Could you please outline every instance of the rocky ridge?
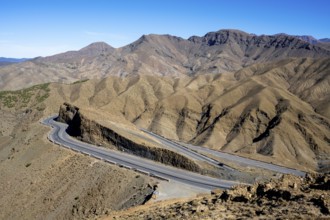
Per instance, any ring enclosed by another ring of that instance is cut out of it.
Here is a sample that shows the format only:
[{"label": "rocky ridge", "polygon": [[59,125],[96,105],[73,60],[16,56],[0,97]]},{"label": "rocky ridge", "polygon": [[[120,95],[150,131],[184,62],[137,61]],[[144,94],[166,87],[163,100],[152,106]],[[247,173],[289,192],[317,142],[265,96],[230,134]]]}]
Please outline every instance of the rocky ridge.
[{"label": "rocky ridge", "polygon": [[208,195],[182,202],[162,203],[151,204],[147,207],[133,208],[131,211],[127,210],[116,213],[103,219],[284,219],[328,219],[330,216],[330,173],[326,174],[309,174],[304,178],[297,177],[289,175],[285,175],[278,179],[274,179],[269,182],[261,183],[257,183],[251,186],[237,186],[231,190],[223,191],[214,190],[213,195]]},{"label": "rocky ridge", "polygon": [[146,74],[162,76],[181,76],[185,75],[192,76],[208,73],[217,74],[231,73],[249,65],[260,63],[278,61],[290,58],[323,58],[330,57],[330,51],[325,42],[318,44],[313,44],[294,36],[282,34],[274,35],[262,35],[258,36],[237,30],[222,30],[215,32],[211,32],[201,37],[193,36],[187,39],[169,35],[144,35],[136,41],[126,46],[116,49],[102,42],[94,43],[78,51],[71,51],[53,56],[37,58],[33,60],[15,65],[0,67],[0,89],[14,90],[45,82],[61,82],[70,83],[82,79],[101,78],[109,76],[119,76],[123,77],[129,75]]},{"label": "rocky ridge", "polygon": [[67,123],[69,125],[67,131],[72,136],[77,137],[83,141],[98,145],[103,144],[110,144],[119,150],[123,150],[126,152],[153,160],[187,170],[197,172],[201,172],[200,167],[193,161],[181,155],[167,149],[156,147],[151,145],[146,142],[140,143],[131,139],[108,126],[89,118],[82,113],[78,108],[67,103],[64,103],[60,108],[58,121]]}]

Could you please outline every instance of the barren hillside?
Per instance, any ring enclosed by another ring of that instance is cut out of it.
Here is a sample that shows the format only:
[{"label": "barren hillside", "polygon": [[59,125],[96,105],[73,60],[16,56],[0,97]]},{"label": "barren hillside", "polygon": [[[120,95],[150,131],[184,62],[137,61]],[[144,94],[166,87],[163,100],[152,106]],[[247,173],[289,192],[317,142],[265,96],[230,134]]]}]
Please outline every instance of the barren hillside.
[{"label": "barren hillside", "polygon": [[238,186],[231,190],[222,192],[214,192],[213,195],[206,195],[184,200],[178,200],[163,202],[159,202],[136,207],[126,210],[113,213],[109,216],[103,218],[104,220],[125,219],[139,220],[146,219],[194,219],[198,220],[203,219],[328,219],[330,214],[329,179],[329,174],[321,175],[309,175],[303,179],[292,176],[284,176],[278,180],[274,180],[264,183],[257,183],[252,186]]},{"label": "barren hillside", "polygon": [[293,59],[269,64],[260,64],[245,68],[233,74],[212,74],[193,77],[183,77],[177,78],[140,75],[123,78],[111,77],[101,80],[91,80],[70,85],[56,84],[50,84],[50,96],[46,101],[46,113],[58,112],[58,107],[64,102],[69,102],[79,106],[89,107],[121,122],[145,128],[172,139],[235,153],[302,169],[309,169],[316,170],[328,167],[330,135],[329,106],[329,60]]},{"label": "barren hillside", "polygon": [[[145,198],[150,195],[154,181],[148,177],[134,173],[58,147],[46,140],[48,129],[39,123],[40,118],[60,112],[61,120],[70,124],[69,133],[84,141],[106,145],[110,148],[115,148],[110,137],[102,136],[101,129],[107,129],[124,143],[130,143],[125,150],[133,146],[144,150],[164,152],[159,145],[152,146],[141,138],[140,128],[144,128],[170,139],[223,151],[307,171],[325,172],[330,170],[330,53],[327,41],[315,41],[311,38],[281,34],[269,36],[265,35],[258,36],[235,30],[223,30],[216,32],[211,32],[201,37],[194,36],[186,39],[168,35],[145,35],[136,41],[124,47],[115,49],[105,43],[94,43],[78,51],[74,51],[0,67],[0,189],[1,219],[70,219],[93,218],[120,209],[144,203]],[[67,105],[63,106],[65,102],[82,108],[78,115],[82,121],[79,127],[66,117]],[[317,216],[304,209],[309,216],[315,217],[325,214],[317,208],[326,202],[317,190],[318,198],[304,201],[306,206],[317,210]],[[174,157],[188,163],[178,163],[179,167],[197,171],[197,164],[175,154]],[[255,170],[243,173],[252,180],[257,176],[262,176],[264,171]],[[219,196],[204,200],[212,207],[218,207]],[[265,202],[264,195],[251,194],[255,201]],[[283,205],[295,204],[296,200],[283,203],[273,203]],[[158,156],[157,161],[164,162],[164,158]],[[177,163],[167,158],[167,164]],[[256,214],[262,214],[264,210],[257,210]],[[309,180],[313,186],[319,183]],[[280,200],[284,198],[280,190]],[[229,205],[237,201],[229,200]],[[173,154],[166,151],[166,156]]]},{"label": "barren hillside", "polygon": [[18,64],[0,67],[0,90],[15,90],[46,82],[54,82],[71,83],[78,80],[85,79],[102,78],[110,76],[122,76],[144,74],[162,76],[194,76],[204,74],[219,74],[230,73],[253,64],[278,61],[290,58],[321,58],[330,57],[330,51],[323,45],[327,43],[313,44],[294,36],[282,34],[274,35],[262,35],[258,36],[235,30],[221,30],[216,32],[211,32],[201,37],[193,36],[188,39],[167,35],[144,35],[136,41],[124,47],[116,49],[102,42],[94,43],[78,51],[72,51],[48,57],[39,58]]},{"label": "barren hillside", "polygon": [[154,181],[146,176],[103,162],[60,147],[49,142],[46,137],[50,129],[40,124],[39,120],[45,116],[43,112],[47,107],[44,102],[49,91],[47,84],[21,91],[4,93],[0,93],[0,185],[0,207],[1,205],[0,219],[78,219],[93,218],[121,209],[144,203],[147,195],[152,194]]}]

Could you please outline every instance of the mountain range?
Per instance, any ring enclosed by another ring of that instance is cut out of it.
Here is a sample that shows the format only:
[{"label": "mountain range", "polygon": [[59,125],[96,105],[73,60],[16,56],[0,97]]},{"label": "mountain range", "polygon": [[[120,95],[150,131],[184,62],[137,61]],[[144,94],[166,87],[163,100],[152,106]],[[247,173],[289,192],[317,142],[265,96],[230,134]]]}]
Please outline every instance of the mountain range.
[{"label": "mountain range", "polygon": [[[286,34],[262,35],[249,34],[238,30],[221,30],[186,39],[169,35],[145,35],[128,45],[120,48],[114,48],[103,42],[96,42],[76,51],[71,51],[47,57],[39,57],[16,63],[0,67],[0,189],[1,219],[94,219],[116,214],[115,210],[125,209],[117,215],[117,219],[172,218],[227,218],[290,217],[320,218],[329,216],[329,175],[315,175],[307,174],[305,178],[276,174],[265,169],[242,165],[236,161],[223,159],[209,154],[204,155],[220,162],[219,170],[212,169],[209,164],[199,163],[200,171],[220,178],[237,179],[243,183],[260,182],[253,185],[243,186],[221,192],[216,189],[211,197],[203,195],[185,202],[181,200],[167,201],[149,206],[148,202],[156,187],[160,196],[172,194],[176,197],[192,191],[192,187],[181,189],[175,181],[165,182],[132,170],[124,169],[89,156],[53,144],[47,138],[50,129],[39,123],[45,118],[58,113],[66,118],[77,116],[68,131],[76,138],[107,148],[117,149],[121,142],[132,152],[145,153],[169,162],[167,155],[172,155],[171,165],[185,164],[185,159],[163,150],[161,143],[152,139],[139,129],[145,129],[186,146],[190,144],[297,169],[306,172],[330,172],[330,39],[316,39],[310,36],[291,36]],[[279,181],[262,182],[271,177],[281,179]],[[233,168],[235,173],[224,169],[224,165]],[[144,203],[140,208],[126,209]]]},{"label": "mountain range", "polygon": [[302,169],[323,170],[329,168],[330,142],[330,50],[312,38],[303,36],[298,37],[284,34],[258,36],[235,30],[222,30],[215,32],[211,32],[201,37],[195,36],[185,39],[169,35],[144,35],[136,41],[126,46],[116,49],[103,42],[94,43],[78,51],[71,51],[48,57],[41,57],[21,63],[0,67],[0,89],[5,90],[13,90],[25,88],[39,83],[56,82],[49,86],[50,94],[46,101],[46,112],[53,113],[64,102],[69,102],[81,108],[92,108],[121,120],[123,124],[145,128],[172,139],[212,148]]},{"label": "mountain range", "polygon": [[109,76],[125,76],[135,74],[148,74],[162,76],[193,76],[207,73],[222,74],[233,72],[253,64],[277,61],[289,58],[319,58],[330,57],[329,43],[324,42],[315,44],[305,37],[300,37],[283,34],[258,36],[235,30],[222,30],[208,33],[202,37],[195,36],[185,39],[169,35],[144,35],[136,41],[126,46],[116,49],[103,42],[94,43],[78,51],[71,51],[48,57],[40,57],[20,64],[0,67],[0,90],[12,90],[24,88],[40,83],[51,82],[57,82],[70,83],[81,79],[102,78]]},{"label": "mountain range", "polygon": [[211,32],[201,37],[195,36],[185,39],[169,35],[144,35],[136,41],[124,47],[116,49],[103,42],[94,43],[78,51],[71,51],[48,57],[41,57],[21,63],[0,68],[0,88],[3,90],[24,88],[39,83],[51,82],[51,95],[46,101],[48,107],[54,111],[65,101],[81,107],[93,108],[122,119],[123,123],[131,124],[148,129],[169,138],[261,159],[304,169],[318,170],[328,166],[330,135],[330,51],[308,36],[291,36],[284,34],[258,36],[235,30],[222,30],[217,32]]},{"label": "mountain range", "polygon": [[0,57],[0,66],[1,66],[17,63],[24,62],[31,59],[27,58],[12,58]]}]

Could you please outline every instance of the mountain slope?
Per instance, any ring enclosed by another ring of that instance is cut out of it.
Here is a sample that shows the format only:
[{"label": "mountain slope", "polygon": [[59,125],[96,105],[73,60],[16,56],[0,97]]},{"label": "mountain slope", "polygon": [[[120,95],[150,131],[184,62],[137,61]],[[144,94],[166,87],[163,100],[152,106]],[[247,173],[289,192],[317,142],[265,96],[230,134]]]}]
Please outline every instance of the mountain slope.
[{"label": "mountain slope", "polygon": [[91,59],[101,55],[102,54],[111,53],[115,51],[115,49],[109,45],[103,42],[95,42],[83,48],[78,51],[70,51],[52,56],[46,57],[42,57],[38,58],[35,60],[36,62],[45,63],[49,62],[54,63],[67,63],[80,61],[83,59]]},{"label": "mountain slope", "polygon": [[324,47],[309,43],[296,37],[282,34],[269,36],[265,35],[258,36],[235,30],[221,30],[217,32],[211,32],[202,37],[193,36],[186,40],[178,37],[167,35],[145,35],[133,43],[119,49],[115,49],[102,42],[92,44],[78,51],[72,51],[49,57],[35,59],[25,63],[7,66],[0,68],[0,89],[12,90],[27,87],[35,84],[49,82],[61,82],[70,83],[83,79],[102,78],[108,76],[125,76],[133,74],[145,74],[165,76],[173,76],[209,74],[230,73],[252,64],[277,61],[289,58],[321,58],[330,57],[330,51]]},{"label": "mountain slope", "polygon": [[330,59],[289,59],[264,65],[257,64],[243,69],[235,73],[235,78],[239,80],[247,79],[252,77],[257,78],[267,86],[275,86],[289,91],[303,100],[311,104],[316,111],[329,118],[330,118],[330,106],[329,102],[330,86]]},{"label": "mountain slope", "polygon": [[312,36],[303,35],[301,36],[294,36],[296,37],[311,44],[313,44],[319,47],[321,47],[325,49],[330,50],[330,40],[329,38],[317,39]]},{"label": "mountain slope", "polygon": [[177,78],[146,75],[133,75],[125,78],[115,77],[110,77],[100,80],[91,80],[72,85],[52,84],[49,87],[51,91],[47,100],[47,110],[50,113],[58,111],[58,107],[65,101],[80,106],[89,107],[101,112],[114,120],[119,120],[121,124],[134,124],[139,127],[145,128],[169,138],[212,148],[302,169],[310,169],[314,170],[329,169],[330,141],[329,81],[330,59],[317,60],[301,58],[266,64],[256,64],[238,71],[234,74],[206,74],[193,77],[188,76]]},{"label": "mountain slope", "polygon": [[[37,58],[26,62],[0,67],[0,90],[26,88],[18,91],[0,91],[0,188],[1,206],[0,219],[45,218],[75,219],[96,218],[116,210],[143,203],[153,190],[155,182],[147,177],[59,147],[46,139],[49,129],[40,124],[40,119],[57,113],[64,101],[82,108],[85,115],[107,124],[123,135],[135,136],[139,140],[145,142],[139,128],[146,128],[167,138],[210,148],[307,171],[330,172],[330,55],[325,42],[311,44],[299,38],[282,34],[271,36],[257,36],[234,30],[224,30],[209,33],[202,37],[192,37],[188,40],[168,35],[146,35],[129,45],[116,49],[104,43],[94,43],[80,50],[43,58]],[[224,192],[224,199],[230,201],[225,208],[232,207],[234,203],[247,201],[246,211],[251,215],[267,215],[273,212],[274,201],[279,203],[280,217],[287,213],[281,205],[297,202],[296,210],[301,211],[301,190],[309,195],[303,202],[310,216],[318,215],[329,207],[328,198],[320,187],[329,185],[328,176],[319,177],[308,175],[305,184],[297,177],[283,177],[285,188],[280,190],[273,186],[281,186],[274,182],[234,190],[235,195]],[[206,204],[212,209],[219,198],[219,194],[184,206],[199,219],[201,213],[208,214]],[[83,128],[85,138],[101,138],[100,133],[94,129],[96,125],[86,119]],[[263,170],[246,167],[243,172],[252,179],[257,172],[259,180],[270,174]],[[255,199],[251,204],[258,204],[258,212],[251,212],[248,201]],[[259,209],[259,200],[264,204],[270,204],[269,210]],[[170,217],[182,209],[176,204]],[[147,213],[158,216],[162,209]],[[243,206],[239,205],[229,212],[240,210]],[[140,211],[131,218],[141,218]],[[203,210],[195,205],[203,204]],[[44,82],[55,82],[38,85]],[[126,214],[118,218],[126,218]]]}]

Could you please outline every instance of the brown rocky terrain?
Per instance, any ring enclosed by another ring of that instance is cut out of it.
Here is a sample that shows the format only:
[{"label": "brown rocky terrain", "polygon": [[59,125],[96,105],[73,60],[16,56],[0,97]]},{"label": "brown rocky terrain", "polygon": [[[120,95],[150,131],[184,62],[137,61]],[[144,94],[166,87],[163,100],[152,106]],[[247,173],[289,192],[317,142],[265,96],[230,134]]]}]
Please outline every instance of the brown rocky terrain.
[{"label": "brown rocky terrain", "polygon": [[[209,33],[202,37],[191,36],[188,40],[168,35],[146,35],[129,45],[116,49],[104,43],[94,43],[80,50],[6,66],[0,67],[0,186],[0,219],[72,219],[93,218],[144,203],[145,198],[150,195],[154,179],[89,158],[51,144],[45,137],[49,129],[39,123],[39,119],[59,112],[60,107],[64,102],[72,104],[61,107],[60,119],[71,125],[69,132],[81,140],[104,145],[109,148],[131,150],[127,145],[138,147],[142,156],[151,155],[158,161],[171,157],[176,164],[180,160],[181,167],[196,171],[198,165],[181,156],[162,149],[155,140],[144,137],[138,128],[145,128],[170,139],[202,146],[311,172],[330,172],[330,52],[325,41],[314,42],[310,39],[282,34],[270,36],[264,35],[258,36],[234,30],[223,30]],[[211,218],[327,218],[329,210],[329,175],[322,176],[311,176],[304,180],[289,176],[267,183],[261,183],[248,187],[238,187],[233,190],[184,202],[149,205],[116,214],[117,218],[145,219],[162,218],[204,219]],[[268,177],[264,170],[248,171],[240,168],[246,180],[253,181],[259,176]]]},{"label": "brown rocky terrain", "polygon": [[136,41],[126,46],[115,49],[105,43],[94,43],[78,51],[72,51],[48,57],[39,58],[14,65],[0,67],[0,90],[14,90],[31,86],[37,84],[49,82],[59,82],[70,83],[83,79],[102,78],[110,76],[122,76],[144,74],[163,76],[194,76],[202,74],[221,74],[233,72],[252,64],[270,62],[291,58],[321,58],[330,57],[330,52],[325,45],[325,41],[320,44],[313,44],[294,36],[282,34],[257,36],[237,30],[221,30],[216,32],[211,32],[202,37],[193,36],[188,39],[167,35],[145,35]]},{"label": "brown rocky terrain", "polygon": [[329,38],[317,39],[312,36],[308,36],[305,35],[301,36],[294,36],[309,43],[314,44],[320,47],[322,47],[328,50],[330,49],[330,42]]},{"label": "brown rocky terrain", "polygon": [[59,107],[64,101],[72,103],[77,106],[89,107],[120,121],[120,123],[145,128],[169,138],[255,158],[305,170],[326,170],[328,166],[330,128],[329,115],[329,59],[293,59],[276,63],[252,65],[233,74],[211,74],[192,77],[183,77],[177,78],[142,75],[123,78],[111,77],[101,80],[92,80],[72,85],[50,84],[50,96],[47,100],[47,106],[54,106],[49,113],[57,112]]},{"label": "brown rocky terrain", "polygon": [[130,207],[139,204],[143,204],[153,190],[152,188],[155,181],[143,175],[102,162],[93,158],[78,154],[50,143],[46,138],[49,128],[40,124],[39,120],[45,116],[43,112],[47,107],[44,102],[46,98],[39,98],[48,94],[48,84],[18,92],[2,94],[0,114],[0,202],[1,209],[0,219],[74,219],[93,218],[117,210]]},{"label": "brown rocky terrain", "polygon": [[257,183],[251,186],[238,186],[231,190],[225,191],[216,191],[211,195],[206,195],[193,199],[189,199],[181,201],[157,202],[115,213],[103,219],[326,219],[330,218],[330,174],[324,174],[322,175],[308,175],[304,179],[288,175],[283,176],[279,179],[263,183]]},{"label": "brown rocky terrain", "polygon": [[[112,117],[108,114],[89,108],[79,108],[65,102],[60,108],[59,113],[59,117],[55,120],[68,124],[67,130],[68,134],[82,141],[106,148],[114,149],[155,161],[182,169],[224,179],[233,180],[245,183],[253,183],[257,179],[267,179],[275,173],[258,168],[248,169],[239,165],[230,165],[236,169],[232,170],[221,169],[219,166],[213,166],[185,155],[173,150],[165,148],[159,141],[139,130],[134,124],[127,121],[123,125],[117,117]],[[225,162],[216,158],[219,162]]]},{"label": "brown rocky terrain", "polygon": [[[70,135],[78,138],[83,141],[97,145],[109,145],[116,148],[118,150],[123,150],[128,153],[154,160],[169,165],[195,172],[201,172],[201,169],[198,164],[188,158],[167,149],[162,148],[160,144],[154,144],[155,140],[150,143],[147,139],[141,138],[144,135],[133,135],[131,130],[127,131],[125,126],[114,126],[111,121],[107,120],[107,117],[99,113],[83,110],[71,105],[65,102],[60,108],[58,121],[66,123],[69,125],[67,131]],[[143,133],[140,131],[136,130],[136,133]]]},{"label": "brown rocky terrain", "polygon": [[136,126],[148,129],[165,137],[228,152],[237,154],[304,170],[319,170],[325,171],[329,169],[330,111],[329,101],[330,75],[329,59],[312,59],[300,58],[262,64],[255,64],[230,74],[206,74],[193,77],[181,77],[177,78],[146,75],[139,75],[122,78],[118,77],[110,77],[99,80],[80,81],[70,85],[53,83],[14,92],[1,92],[2,108],[9,110],[13,108],[13,104],[17,102],[16,108],[26,108],[26,103],[34,96],[36,101],[33,105],[47,115],[58,112],[59,106],[66,102],[71,103],[82,108],[88,108],[122,126],[127,125],[132,130]]}]

